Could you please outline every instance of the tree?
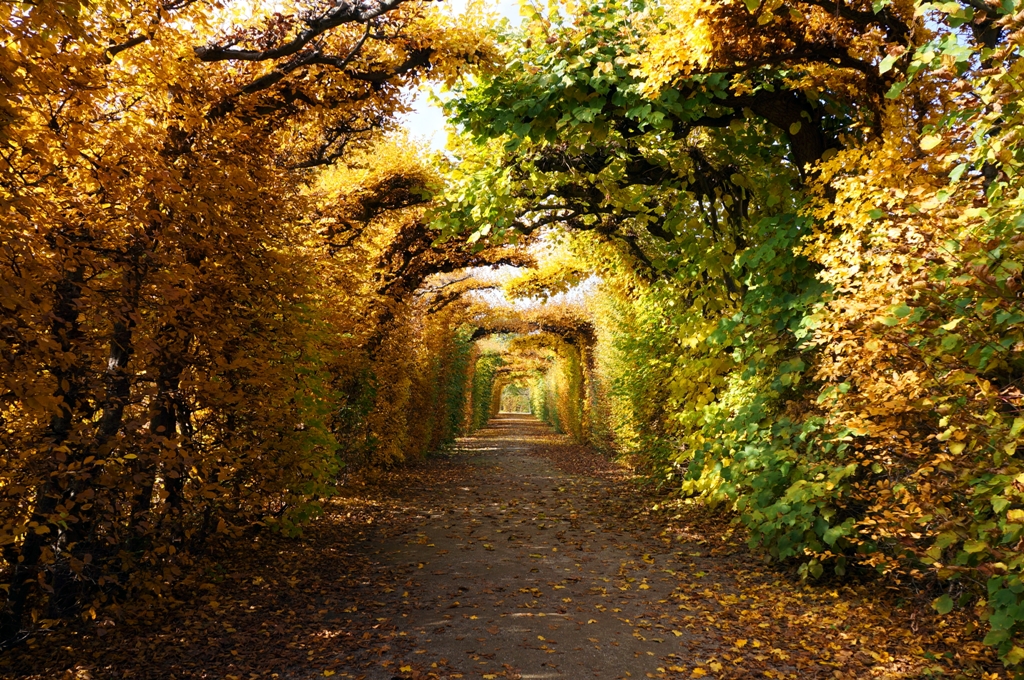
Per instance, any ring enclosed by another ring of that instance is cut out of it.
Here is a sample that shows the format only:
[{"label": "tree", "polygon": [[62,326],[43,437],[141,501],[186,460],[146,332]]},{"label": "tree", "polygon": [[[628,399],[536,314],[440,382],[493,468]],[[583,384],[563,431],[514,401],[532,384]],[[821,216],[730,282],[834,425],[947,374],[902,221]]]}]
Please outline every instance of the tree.
[{"label": "tree", "polygon": [[[334,334],[317,297],[333,253],[312,228],[317,196],[305,189],[317,182],[317,169],[377,145],[405,106],[402,92],[428,76],[451,81],[466,66],[486,67],[492,51],[488,37],[472,25],[457,25],[425,4],[391,2],[278,5],[237,16],[206,2],[93,4],[47,2],[3,7],[3,53],[0,196],[3,316],[0,325],[2,446],[6,452],[0,496],[0,535],[7,600],[0,622],[4,645],[19,640],[30,619],[57,618],[132,594],[163,591],[212,533],[237,534],[260,523],[294,533],[332,492],[344,461],[335,429],[340,407],[335,375],[347,342]],[[427,270],[408,275],[378,248],[365,253],[378,280],[413,282]],[[408,199],[396,184],[372,210],[401,214]],[[377,309],[362,316],[371,333],[390,332]],[[354,203],[350,187],[341,187],[333,200]],[[422,226],[408,228],[417,245],[425,239]],[[408,296],[417,284],[394,288],[394,297]]]},{"label": "tree", "polygon": [[[1016,463],[1012,457],[1021,428],[1018,293],[1017,157],[1014,136],[1016,98],[1008,85],[1019,69],[1019,7],[981,3],[797,2],[608,3],[581,7],[564,20],[556,11],[529,10],[525,30],[503,37],[505,68],[458,92],[448,109],[467,132],[467,144],[437,222],[450,233],[499,240],[550,229],[573,232],[581,269],[601,271],[606,304],[597,319],[599,373],[611,377],[610,412],[617,413],[613,442],[652,458],[670,479],[683,467],[682,491],[731,505],[756,546],[779,559],[797,561],[805,578],[867,566],[895,580],[930,579],[930,588],[950,588],[935,604],[940,613],[977,601],[992,628],[986,638],[1010,666],[1021,662],[1018,585]],[[992,574],[987,595],[966,585]]]}]

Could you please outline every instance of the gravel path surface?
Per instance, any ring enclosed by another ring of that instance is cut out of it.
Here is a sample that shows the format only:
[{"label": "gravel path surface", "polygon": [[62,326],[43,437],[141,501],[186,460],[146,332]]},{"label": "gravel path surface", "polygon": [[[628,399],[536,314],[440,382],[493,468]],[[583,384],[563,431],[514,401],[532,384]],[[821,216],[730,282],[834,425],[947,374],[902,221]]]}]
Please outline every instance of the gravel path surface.
[{"label": "gravel path surface", "polygon": [[467,485],[429,490],[425,498],[436,504],[411,531],[384,544],[376,559],[408,576],[407,587],[379,608],[379,616],[392,620],[416,648],[414,667],[399,660],[369,678],[407,677],[411,670],[427,672],[446,668],[448,677],[583,678],[640,678],[666,664],[663,657],[681,650],[686,633],[659,625],[658,620],[677,582],[666,566],[673,557],[663,542],[643,532],[624,529],[622,519],[604,512],[599,500],[606,491],[603,479],[559,471],[549,458],[553,448],[567,446],[566,440],[532,417],[503,415],[473,437],[462,441],[457,456],[466,458],[475,471]]}]

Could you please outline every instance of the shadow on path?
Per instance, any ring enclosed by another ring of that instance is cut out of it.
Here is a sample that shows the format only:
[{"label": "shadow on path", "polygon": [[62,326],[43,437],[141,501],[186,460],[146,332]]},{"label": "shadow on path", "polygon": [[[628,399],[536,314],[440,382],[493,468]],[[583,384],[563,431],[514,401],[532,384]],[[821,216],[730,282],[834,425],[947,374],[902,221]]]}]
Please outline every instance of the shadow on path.
[{"label": "shadow on path", "polygon": [[[459,455],[468,456],[475,473],[466,485],[447,490],[443,509],[409,535],[383,545],[378,559],[409,573],[414,583],[390,604],[388,615],[398,614],[401,628],[413,636],[422,653],[418,668],[433,670],[435,662],[470,677],[573,678],[616,678],[643,675],[655,671],[679,644],[671,631],[653,627],[659,613],[651,607],[666,603],[674,588],[675,577],[664,570],[664,546],[649,536],[624,530],[618,518],[605,516],[591,500],[603,492],[601,479],[559,472],[544,455],[550,447],[572,446],[532,416],[501,415],[473,437],[460,442]],[[637,631],[638,624],[652,617],[651,630],[645,635]],[[388,673],[376,672],[370,678],[391,678]]]},{"label": "shadow on path", "polygon": [[[452,455],[416,463],[381,475],[373,484],[347,486],[300,540],[267,533],[229,540],[157,594],[76,625],[44,630],[22,647],[0,656],[2,677],[90,680],[101,678],[221,678],[225,680],[346,678],[366,680],[616,678],[907,678],[964,672],[963,658],[985,658],[980,642],[957,631],[956,622],[927,615],[928,592],[911,603],[887,594],[879,583],[811,587],[764,565],[734,538],[726,519],[680,501],[654,497],[641,489],[624,469],[561,436],[531,416],[502,415],[473,436],[461,439]],[[962,677],[982,677],[977,663]]]}]

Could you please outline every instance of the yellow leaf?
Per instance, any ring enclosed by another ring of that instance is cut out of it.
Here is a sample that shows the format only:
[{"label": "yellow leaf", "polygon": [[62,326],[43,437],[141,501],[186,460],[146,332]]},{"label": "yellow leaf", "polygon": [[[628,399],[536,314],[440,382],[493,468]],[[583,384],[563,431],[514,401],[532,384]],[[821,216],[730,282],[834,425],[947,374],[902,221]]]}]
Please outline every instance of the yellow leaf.
[{"label": "yellow leaf", "polygon": [[703,668],[697,667],[691,671],[691,677],[696,677],[698,678],[706,676],[707,672]]},{"label": "yellow leaf", "polygon": [[404,665],[406,666],[402,666],[398,669],[402,672],[411,672],[412,670],[412,666],[410,665]]},{"label": "yellow leaf", "polygon": [[1003,661],[1009,665],[1014,665],[1018,664],[1022,661],[1024,661],[1024,648],[1013,646],[1011,650],[1003,657]]},{"label": "yellow leaf", "polygon": [[920,148],[924,151],[929,151],[938,146],[943,141],[941,136],[937,135],[924,135],[920,141]]}]

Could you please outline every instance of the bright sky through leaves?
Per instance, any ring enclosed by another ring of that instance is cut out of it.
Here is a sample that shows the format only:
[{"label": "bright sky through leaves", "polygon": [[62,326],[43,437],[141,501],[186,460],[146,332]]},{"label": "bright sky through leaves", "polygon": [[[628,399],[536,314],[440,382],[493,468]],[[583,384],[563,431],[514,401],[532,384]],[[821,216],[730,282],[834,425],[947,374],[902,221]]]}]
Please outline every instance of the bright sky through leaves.
[{"label": "bright sky through leaves", "polygon": [[[405,116],[403,122],[413,139],[426,142],[432,151],[438,151],[445,148],[448,134],[445,128],[445,118],[440,108],[430,100],[432,88],[428,85],[416,90],[411,112]],[[518,26],[522,18],[517,0],[498,0],[494,5],[499,16],[508,20],[512,26]],[[466,0],[445,0],[448,10],[457,16],[462,14],[466,7]]]}]

